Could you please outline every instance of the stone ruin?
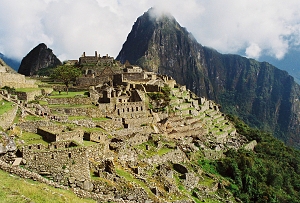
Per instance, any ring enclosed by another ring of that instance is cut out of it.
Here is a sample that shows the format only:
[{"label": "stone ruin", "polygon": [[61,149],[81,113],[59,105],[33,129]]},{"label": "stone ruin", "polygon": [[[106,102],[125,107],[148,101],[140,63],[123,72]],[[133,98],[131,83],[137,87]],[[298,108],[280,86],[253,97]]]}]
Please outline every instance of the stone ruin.
[{"label": "stone ruin", "polygon": [[[53,107],[43,109],[34,104],[24,104],[24,109],[37,109],[31,114],[40,116],[45,120],[37,121],[27,121],[21,122],[17,125],[21,130],[38,134],[48,145],[40,143],[25,145],[17,151],[17,156],[23,160],[19,163],[31,171],[44,176],[57,183],[73,188],[79,188],[92,193],[103,194],[107,195],[113,199],[131,200],[141,198],[140,202],[150,201],[149,196],[158,201],[158,197],[166,200],[169,195],[180,195],[175,178],[190,192],[199,187],[202,171],[194,171],[188,168],[191,155],[201,150],[206,158],[215,159],[224,156],[223,152],[231,148],[238,149],[248,142],[245,138],[237,134],[233,125],[228,121],[218,105],[204,98],[198,98],[184,86],[180,86],[172,78],[144,71],[139,67],[127,66],[114,75],[111,71],[114,66],[113,58],[97,56],[96,52],[94,57],[81,56],[78,64],[88,64],[92,63],[96,66],[104,66],[101,73],[105,70],[110,79],[95,84],[89,88],[89,96],[81,98],[46,98],[47,104],[58,105],[69,104],[78,105],[82,104],[92,106],[81,108]],[[149,98],[146,94],[159,92],[165,85],[169,85],[171,99],[165,111],[155,111],[149,107]],[[134,178],[147,183],[151,193],[135,185],[125,188],[133,193],[124,192],[121,188],[107,184],[119,182],[126,184],[126,180],[118,175],[117,170],[129,171]],[[97,71],[91,72],[87,70],[85,78],[97,78]],[[68,116],[85,116],[89,118],[82,120],[69,120]],[[257,143],[252,142],[245,146],[245,149],[252,150]],[[94,178],[101,178],[107,181],[105,186]],[[104,121],[97,121],[92,118],[106,117]],[[131,196],[138,190],[141,197]],[[216,191],[215,185],[206,191]],[[3,155],[0,159],[8,160],[7,156]],[[90,146],[85,145],[86,141],[92,142]],[[148,172],[153,171],[152,176],[148,176]],[[199,198],[202,194],[196,193]]]}]

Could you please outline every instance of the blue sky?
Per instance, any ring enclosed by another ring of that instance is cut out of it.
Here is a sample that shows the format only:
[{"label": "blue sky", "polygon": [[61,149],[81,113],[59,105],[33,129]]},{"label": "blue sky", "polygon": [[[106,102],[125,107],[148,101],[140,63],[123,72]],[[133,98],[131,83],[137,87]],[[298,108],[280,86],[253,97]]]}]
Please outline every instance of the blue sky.
[{"label": "blue sky", "polygon": [[266,59],[278,67],[297,71],[300,51],[300,0],[285,1],[281,0],[228,0],[224,1],[214,0],[187,0],[183,1],[175,0],[142,0],[138,1],[128,0],[114,0],[108,1],[96,0],[0,0],[0,52],[11,58],[20,60],[34,47],[43,41],[61,60],[70,59],[77,59],[84,51],[88,54],[93,55],[95,50],[102,55],[108,54],[116,57],[122,46],[136,19],[151,7],[158,7],[159,13],[167,11],[172,14],[181,25],[191,32],[200,44],[213,48],[222,53],[238,54],[261,61]]}]

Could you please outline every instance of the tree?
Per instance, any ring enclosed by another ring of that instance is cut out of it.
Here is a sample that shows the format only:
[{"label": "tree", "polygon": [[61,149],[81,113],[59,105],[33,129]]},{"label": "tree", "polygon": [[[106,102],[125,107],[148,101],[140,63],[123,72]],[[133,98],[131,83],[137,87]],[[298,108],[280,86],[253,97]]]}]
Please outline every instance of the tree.
[{"label": "tree", "polygon": [[55,79],[64,83],[66,87],[67,94],[68,94],[68,90],[70,82],[74,81],[75,79],[81,75],[81,70],[76,67],[75,67],[71,65],[64,65],[66,64],[59,66],[52,70],[51,78]]}]

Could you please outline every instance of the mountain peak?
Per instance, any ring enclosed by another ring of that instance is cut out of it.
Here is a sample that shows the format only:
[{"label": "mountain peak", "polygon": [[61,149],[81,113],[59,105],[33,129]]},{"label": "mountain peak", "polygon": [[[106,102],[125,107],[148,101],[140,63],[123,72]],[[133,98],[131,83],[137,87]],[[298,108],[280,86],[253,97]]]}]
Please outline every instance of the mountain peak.
[{"label": "mountain peak", "polygon": [[267,131],[273,132],[275,136],[279,137],[287,143],[294,146],[300,146],[300,137],[295,135],[299,135],[300,131],[299,125],[300,123],[300,104],[299,100],[292,103],[288,102],[300,97],[300,92],[294,91],[300,88],[286,72],[280,70],[269,64],[260,62],[236,55],[228,55],[221,54],[210,48],[204,47],[196,41],[188,31],[180,25],[171,15],[152,8],[140,16],[133,26],[117,58],[122,62],[128,60],[131,64],[135,64],[149,70],[162,74],[171,76],[180,84],[184,85],[199,96],[214,100],[222,105],[224,113],[237,115],[251,125]]},{"label": "mountain peak", "polygon": [[163,9],[161,9],[157,7],[152,7],[146,12],[145,12],[143,16],[146,15],[148,15],[149,16],[151,20],[158,21],[166,20],[167,19],[172,20],[170,19],[175,20],[175,18],[171,15],[172,14],[168,12]]},{"label": "mountain peak", "polygon": [[142,16],[138,17],[132,28],[132,30],[129,34],[126,41],[123,45],[122,49],[116,59],[121,61],[123,64],[127,60],[132,64],[136,64],[137,60],[142,57],[143,57],[148,48],[152,45],[157,43],[161,46],[167,43],[160,39],[162,39],[161,37],[166,35],[173,36],[183,32],[188,33],[185,28],[181,27],[174,17],[169,13],[157,8],[151,8],[146,12]]},{"label": "mountain peak", "polygon": [[38,45],[29,52],[22,60],[18,73],[22,74],[26,76],[31,76],[35,74],[39,70],[43,68],[52,67],[56,66],[61,64],[61,62],[54,54],[52,50],[53,49],[48,48],[45,43],[41,43]]}]

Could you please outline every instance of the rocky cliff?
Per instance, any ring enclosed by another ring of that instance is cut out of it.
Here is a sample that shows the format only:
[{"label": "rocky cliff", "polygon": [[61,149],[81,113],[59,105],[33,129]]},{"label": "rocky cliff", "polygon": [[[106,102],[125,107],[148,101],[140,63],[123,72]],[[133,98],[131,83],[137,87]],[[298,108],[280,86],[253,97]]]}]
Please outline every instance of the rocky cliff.
[{"label": "rocky cliff", "polygon": [[159,73],[170,75],[178,82],[185,85],[199,96],[204,96],[221,104],[224,112],[237,115],[252,126],[274,133],[275,136],[285,141],[287,144],[298,147],[300,146],[299,128],[300,118],[300,93],[299,86],[288,73],[277,68],[266,62],[261,62],[236,55],[224,54],[220,54],[216,50],[203,46],[197,42],[187,30],[179,25],[177,21],[170,14],[164,14],[160,16],[154,15],[154,9],[150,9],[149,11],[140,16],[134,24],[117,58],[122,62],[128,61],[132,64],[136,64]]},{"label": "rocky cliff", "polygon": [[44,43],[41,43],[33,49],[22,59],[20,67],[18,71],[18,73],[22,74],[26,76],[30,76],[36,74],[37,71],[44,68],[53,67],[61,64],[61,62],[53,53],[51,49],[47,47]]}]

